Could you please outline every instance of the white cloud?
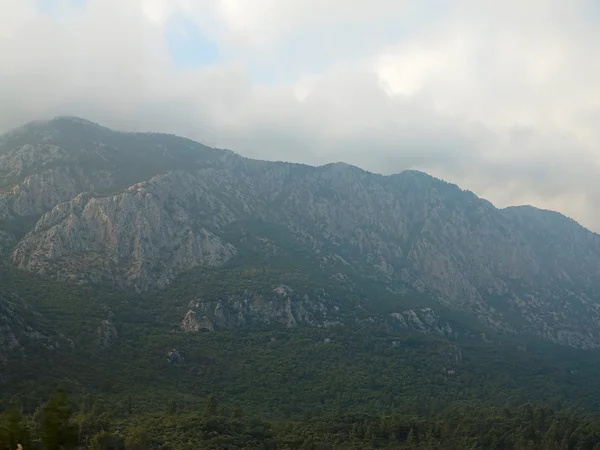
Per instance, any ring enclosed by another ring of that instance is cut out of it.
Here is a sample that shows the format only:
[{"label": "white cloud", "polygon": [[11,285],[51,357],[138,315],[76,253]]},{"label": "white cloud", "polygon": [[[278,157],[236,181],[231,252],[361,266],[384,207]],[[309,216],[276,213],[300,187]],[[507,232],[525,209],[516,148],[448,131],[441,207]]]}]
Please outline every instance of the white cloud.
[{"label": "white cloud", "polygon": [[[4,40],[12,38],[17,31],[36,16],[36,10],[30,2],[22,1],[24,2],[13,2],[10,6],[10,14],[0,14],[0,39]],[[0,3],[3,8],[7,6]]]},{"label": "white cloud", "polygon": [[[263,0],[89,0],[85,9],[59,18],[39,12],[34,0],[0,0],[0,130],[37,118],[61,114],[78,114],[114,127],[173,132],[258,157],[320,163],[341,159],[375,171],[391,172],[409,168],[422,168],[474,191],[501,205],[525,202],[565,212],[600,231],[600,197],[594,188],[599,174],[600,150],[600,61],[595,57],[600,32],[584,7],[591,0],[533,0],[526,2],[437,1]],[[222,59],[209,67],[193,69],[174,67],[163,34],[175,15],[193,20],[206,36],[218,43]]]},{"label": "white cloud", "polygon": [[173,6],[169,0],[142,0],[141,4],[142,6],[142,10],[145,15],[150,21],[160,25],[164,24],[169,17],[173,11]]}]

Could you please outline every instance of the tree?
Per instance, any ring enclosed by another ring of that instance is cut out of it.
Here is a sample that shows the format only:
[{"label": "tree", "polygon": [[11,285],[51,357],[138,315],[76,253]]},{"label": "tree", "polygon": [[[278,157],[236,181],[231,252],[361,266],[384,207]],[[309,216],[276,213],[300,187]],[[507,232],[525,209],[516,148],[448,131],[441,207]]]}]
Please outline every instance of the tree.
[{"label": "tree", "polygon": [[416,448],[418,445],[418,441],[417,437],[413,428],[411,426],[411,428],[408,434],[406,443],[412,448]]},{"label": "tree", "polygon": [[206,406],[206,412],[207,416],[214,416],[218,414],[218,401],[215,397],[215,396],[211,394],[207,399]]},{"label": "tree", "polygon": [[30,435],[27,427],[20,412],[17,408],[10,408],[0,416],[0,450],[14,450],[20,444],[26,447],[30,447]]},{"label": "tree", "polygon": [[77,425],[78,431],[78,442],[79,446],[87,447],[90,443],[92,438],[101,431],[110,428],[110,416],[106,413],[95,414],[90,412],[91,413],[82,413],[73,418],[73,422]]},{"label": "tree", "polygon": [[42,418],[42,422],[40,430],[40,438],[43,450],[65,450],[74,449],[77,444],[77,428],[70,422],[72,411],[72,406],[65,390],[59,387],[56,392],[50,399],[43,409]]},{"label": "tree", "polygon": [[129,429],[125,440],[125,450],[148,450],[150,443],[150,437],[146,429],[139,427],[136,427]]},{"label": "tree", "polygon": [[90,450],[121,450],[123,447],[123,443],[121,437],[117,435],[103,430],[101,431],[92,438],[90,442]]}]

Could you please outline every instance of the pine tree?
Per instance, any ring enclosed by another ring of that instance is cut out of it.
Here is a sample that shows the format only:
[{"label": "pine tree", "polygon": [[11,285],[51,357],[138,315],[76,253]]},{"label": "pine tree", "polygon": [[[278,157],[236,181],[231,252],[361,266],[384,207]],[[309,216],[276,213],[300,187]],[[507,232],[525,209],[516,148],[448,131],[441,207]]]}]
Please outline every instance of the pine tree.
[{"label": "pine tree", "polygon": [[8,410],[0,416],[0,450],[11,450],[16,449],[19,444],[29,447],[30,445],[30,437],[28,429],[19,410],[13,407]]},{"label": "pine tree", "polygon": [[59,387],[56,392],[50,399],[43,409],[42,420],[40,431],[40,438],[43,450],[67,450],[74,449],[77,443],[77,428],[70,422],[72,411],[72,407],[65,390]]}]

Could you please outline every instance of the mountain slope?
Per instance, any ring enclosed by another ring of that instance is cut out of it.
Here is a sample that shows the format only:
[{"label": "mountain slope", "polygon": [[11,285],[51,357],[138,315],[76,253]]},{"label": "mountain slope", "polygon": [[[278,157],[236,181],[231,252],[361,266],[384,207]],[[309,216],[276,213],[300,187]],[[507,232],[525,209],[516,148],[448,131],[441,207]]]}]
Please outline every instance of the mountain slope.
[{"label": "mountain slope", "polygon": [[[468,312],[487,326],[501,331],[533,333],[556,342],[583,347],[600,347],[600,301],[598,279],[600,271],[600,237],[565,217],[528,207],[500,210],[469,192],[420,172],[408,171],[385,177],[339,163],[319,167],[250,160],[226,151],[211,149],[175,136],[115,132],[80,119],[60,118],[47,122],[30,124],[1,138],[0,151],[2,172],[4,224],[4,248],[10,248],[9,259],[19,268],[78,282],[108,282],[126,289],[145,291],[165,287],[193,267],[227,267],[260,260],[262,265],[280,261],[302,265],[308,274],[319,272],[355,287],[353,291],[378,303],[380,295],[359,288],[367,283],[397,298],[411,292],[425,294],[449,308]],[[28,234],[15,232],[15,222]]]},{"label": "mountain slope", "polygon": [[64,346],[72,348],[76,344],[61,333],[57,333],[46,324],[43,324],[40,316],[18,295],[10,293],[0,292],[0,363],[4,363],[16,353],[24,352],[26,348],[44,348],[50,350],[54,350]]},{"label": "mountain slope", "polygon": [[205,158],[215,157],[220,153],[188,140],[165,135],[116,132],[79,118],[59,117],[52,120],[31,123],[0,136],[0,221],[8,222],[12,219],[39,215],[61,202],[70,200],[81,192],[117,192],[137,182],[145,180],[170,168],[181,168]]}]

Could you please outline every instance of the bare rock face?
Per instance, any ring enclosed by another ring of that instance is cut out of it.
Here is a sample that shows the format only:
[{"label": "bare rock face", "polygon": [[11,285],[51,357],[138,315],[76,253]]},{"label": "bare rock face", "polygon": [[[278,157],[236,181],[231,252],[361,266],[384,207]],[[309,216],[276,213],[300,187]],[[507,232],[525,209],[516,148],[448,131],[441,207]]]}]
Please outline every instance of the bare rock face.
[{"label": "bare rock face", "polygon": [[432,308],[411,309],[389,314],[390,320],[382,316],[371,316],[363,319],[353,318],[352,311],[348,311],[326,301],[327,293],[323,292],[323,297],[316,296],[312,298],[306,294],[295,293],[289,286],[277,285],[270,292],[261,294],[246,292],[215,301],[192,300],[189,304],[189,309],[179,325],[184,332],[193,333],[235,328],[246,325],[267,324],[275,324],[293,327],[303,324],[320,327],[343,326],[349,322],[386,324],[392,329],[402,329],[435,334],[450,339],[458,339],[459,333],[439,317]]},{"label": "bare rock face", "polygon": [[[144,183],[133,186],[120,194],[101,198],[79,195],[70,202],[57,205],[40,219],[33,230],[13,251],[13,261],[21,268],[44,273],[55,273],[58,277],[82,281],[113,280],[118,284],[144,290],[151,286],[165,287],[179,272],[199,265],[220,266],[236,254],[235,248],[222,240],[206,228],[198,225],[190,211],[181,204],[181,199],[194,194],[192,185],[186,191],[184,183],[164,185],[161,181],[171,175],[166,175]],[[87,272],[77,270],[78,266],[88,267]],[[187,182],[192,184],[194,180],[187,178]]]},{"label": "bare rock face", "polygon": [[183,364],[185,361],[185,359],[181,352],[177,349],[173,349],[168,351],[166,355],[168,364],[173,365]]},{"label": "bare rock face", "polygon": [[223,329],[255,324],[278,324],[290,327],[294,327],[301,323],[313,325],[322,325],[329,318],[335,316],[334,310],[329,310],[320,299],[311,300],[309,296],[296,295],[288,286],[280,285],[275,287],[270,294],[259,294],[246,291],[239,295],[233,295],[226,298],[214,301],[207,301],[195,300],[190,302],[188,311],[181,323],[181,328],[187,332],[197,332],[201,330],[212,331],[216,329]]},{"label": "bare rock face", "polygon": [[402,312],[395,312],[390,314],[394,322],[398,324],[401,328],[410,329],[427,333],[434,333],[444,337],[453,339],[458,337],[458,333],[454,331],[448,322],[443,321],[432,308],[422,308],[418,309],[413,309],[405,310]]},{"label": "bare rock face", "polygon": [[200,318],[197,317],[196,311],[190,309],[186,314],[184,318],[181,323],[181,329],[186,332],[191,333],[196,333],[202,330],[210,331],[214,331],[215,327],[213,323],[207,316],[203,316]]},{"label": "bare rock face", "polygon": [[99,344],[104,347],[110,347],[118,338],[118,333],[113,323],[109,320],[102,320],[100,325],[97,330],[98,339],[97,340]]},{"label": "bare rock face", "polygon": [[[144,291],[165,287],[182,273],[196,266],[218,268],[248,256],[249,248],[262,259],[274,256],[310,261],[315,272],[327,272],[331,279],[353,286],[357,274],[383,285],[390,292],[420,292],[451,309],[465,311],[492,329],[533,334],[567,345],[589,348],[600,346],[600,237],[559,214],[528,207],[500,209],[468,192],[420,172],[407,171],[391,176],[376,175],[342,163],[318,167],[251,160],[173,136],[115,132],[77,118],[59,118],[52,121],[30,124],[0,138],[0,251],[10,252],[11,262],[21,269],[82,283],[108,282],[123,288]],[[261,321],[292,326],[299,323],[324,322],[319,303],[275,292],[211,300],[193,309],[184,326],[190,331]],[[414,310],[421,324],[427,324],[427,314]],[[420,324],[402,311],[405,323]]]},{"label": "bare rock face", "polygon": [[101,322],[97,329],[97,343],[101,346],[107,348],[111,347],[118,339],[119,337],[117,330],[113,323],[110,319],[106,319],[101,321]]}]

